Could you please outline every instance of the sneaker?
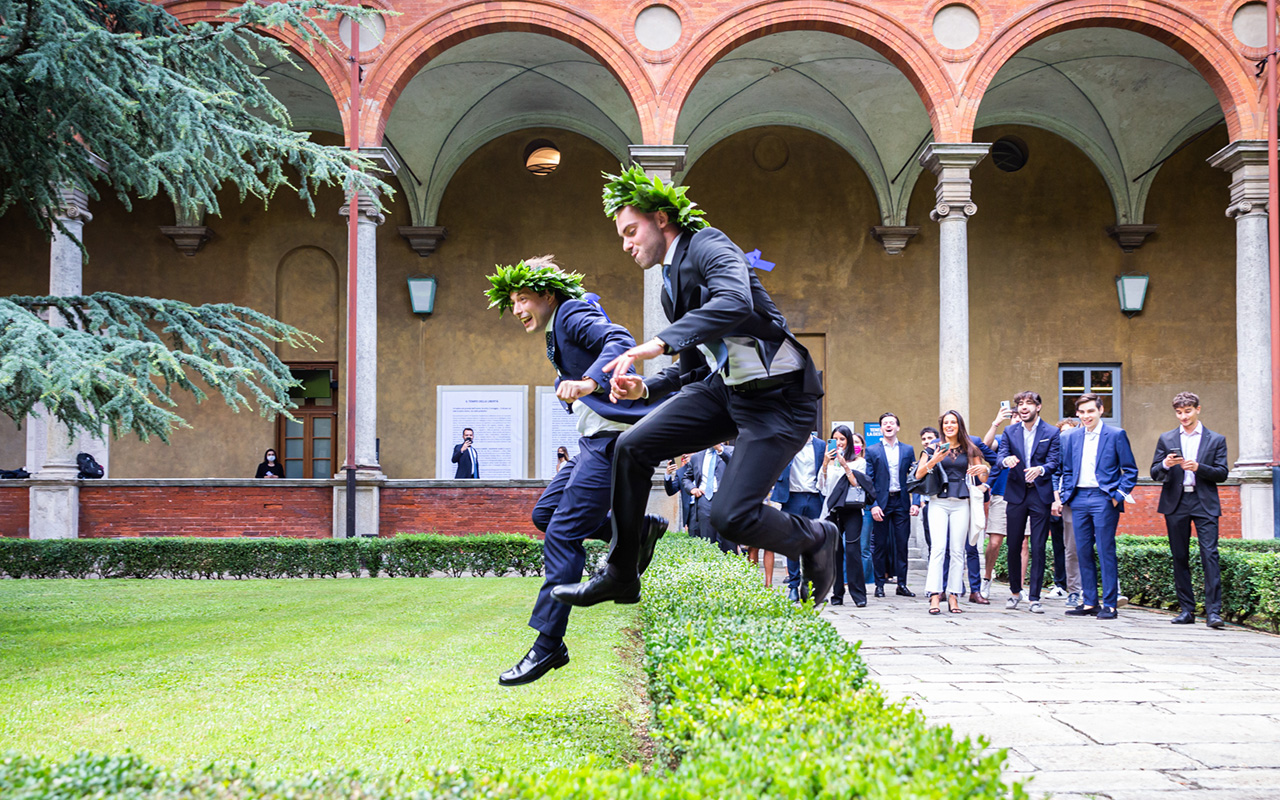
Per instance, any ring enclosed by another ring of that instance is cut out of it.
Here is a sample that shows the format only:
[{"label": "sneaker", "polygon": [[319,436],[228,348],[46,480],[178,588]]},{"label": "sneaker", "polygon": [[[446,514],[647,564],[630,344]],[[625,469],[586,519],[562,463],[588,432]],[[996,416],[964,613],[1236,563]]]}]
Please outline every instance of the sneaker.
[{"label": "sneaker", "polygon": [[1080,593],[1072,592],[1067,597],[1065,604],[1068,607],[1078,607],[1081,603],[1081,597]]},{"label": "sneaker", "polygon": [[1127,606],[1129,602],[1129,598],[1122,594],[1118,596],[1117,603],[1117,608]]},{"label": "sneaker", "polygon": [[1045,593],[1045,598],[1054,599],[1066,598],[1067,594],[1061,587],[1055,586]]},{"label": "sneaker", "polygon": [[1029,612],[1035,614],[1040,614],[1044,613],[1042,605],[1039,601],[1035,601],[1030,604]]},{"label": "sneaker", "polygon": [[1016,610],[1021,600],[1021,595],[1013,595],[1006,601],[1006,610]]},{"label": "sneaker", "polygon": [[991,580],[982,580],[981,587],[979,594],[985,599],[989,599],[990,594]]}]

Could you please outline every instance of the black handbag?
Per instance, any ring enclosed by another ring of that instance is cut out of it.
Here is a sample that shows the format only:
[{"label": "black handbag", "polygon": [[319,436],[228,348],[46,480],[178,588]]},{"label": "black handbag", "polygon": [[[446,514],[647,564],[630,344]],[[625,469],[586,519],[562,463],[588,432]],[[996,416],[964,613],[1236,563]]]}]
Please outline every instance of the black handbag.
[{"label": "black handbag", "polygon": [[919,464],[918,460],[909,468],[905,491],[910,494],[917,494],[931,497],[936,496],[941,492],[943,483],[941,471],[937,466],[931,469],[921,478],[915,477]]}]

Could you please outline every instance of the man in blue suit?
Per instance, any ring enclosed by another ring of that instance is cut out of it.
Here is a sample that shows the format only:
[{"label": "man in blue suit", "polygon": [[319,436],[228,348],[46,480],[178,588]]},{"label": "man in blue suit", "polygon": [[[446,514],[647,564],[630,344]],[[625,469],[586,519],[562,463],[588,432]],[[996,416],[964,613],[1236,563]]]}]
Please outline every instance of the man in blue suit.
[{"label": "man in blue suit", "polygon": [[[501,313],[509,307],[527,332],[544,334],[547,357],[557,371],[556,393],[567,412],[575,414],[580,437],[577,456],[561,468],[533,510],[534,523],[544,531],[544,580],[528,624],[539,634],[532,648],[516,665],[499,676],[499,683],[506,686],[527,684],[568,663],[569,657],[564,638],[571,607],[551,599],[554,587],[581,581],[586,557],[583,541],[589,537],[610,541],[612,532],[608,518],[611,469],[616,439],[649,411],[647,403],[611,403],[607,397],[608,378],[602,370],[605,364],[635,344],[627,329],[610,322],[597,307],[582,301],[582,275],[562,272],[549,255],[522,262],[514,267],[501,267],[489,279],[494,286],[486,294]],[[641,552],[641,568],[647,566],[656,542],[668,527],[665,518],[646,517]]]},{"label": "man in blue suit", "polygon": [[[819,519],[822,511],[822,496],[818,489],[818,476],[822,466],[826,443],[811,433],[807,447],[803,446],[780,475],[770,496],[773,501],[779,503],[782,511],[809,519]],[[801,569],[798,559],[787,558],[788,599],[798,600],[801,581]],[[835,586],[841,587],[841,594],[832,598],[832,605],[843,605],[843,546],[837,546]]]},{"label": "man in blue suit", "polygon": [[1060,455],[1059,429],[1039,418],[1042,402],[1039,393],[1024,390],[1014,397],[1014,415],[1020,424],[1011,426],[1003,435],[997,455],[1000,465],[1009,471],[1005,487],[1007,529],[1006,542],[1011,596],[1005,605],[1008,610],[1016,609],[1021,600],[1022,578],[1022,548],[1029,518],[1031,532],[1029,573],[1027,577],[1031,613],[1043,613],[1040,594],[1045,564],[1045,550],[1049,532],[1049,518],[1054,499],[1052,476],[1059,470]]},{"label": "man in blue suit", "polygon": [[724,553],[736,550],[736,543],[726,539],[713,523],[711,513],[712,501],[723,480],[733,454],[733,447],[721,443],[692,455],[681,486],[692,498],[693,517],[696,521],[696,535],[715,543]]},{"label": "man in blue suit", "polygon": [[870,511],[874,521],[872,546],[876,588],[875,597],[885,597],[884,585],[891,570],[897,579],[896,595],[911,597],[916,596],[907,586],[908,561],[907,557],[910,534],[910,516],[917,516],[920,511],[918,500],[906,491],[909,470],[916,457],[913,447],[897,440],[900,423],[895,413],[887,412],[880,417],[882,439],[867,449],[867,471],[875,489],[874,504]]},{"label": "man in blue suit", "polygon": [[[1134,502],[1131,493],[1137,482],[1138,470],[1128,437],[1123,429],[1102,424],[1103,401],[1097,394],[1085,393],[1076,400],[1076,411],[1084,429],[1065,438],[1061,495],[1063,504],[1071,507],[1082,582],[1083,606],[1065,611],[1069,616],[1095,616],[1099,619],[1115,619],[1119,595],[1115,538],[1119,517],[1126,502]],[[1095,542],[1102,583],[1102,605],[1099,609],[1098,586],[1098,570],[1094,565]]]},{"label": "man in blue suit", "polygon": [[455,474],[455,479],[474,479],[479,478],[478,456],[473,445],[474,439],[473,429],[468,427],[462,430],[463,442],[454,446],[451,462],[458,465]]}]

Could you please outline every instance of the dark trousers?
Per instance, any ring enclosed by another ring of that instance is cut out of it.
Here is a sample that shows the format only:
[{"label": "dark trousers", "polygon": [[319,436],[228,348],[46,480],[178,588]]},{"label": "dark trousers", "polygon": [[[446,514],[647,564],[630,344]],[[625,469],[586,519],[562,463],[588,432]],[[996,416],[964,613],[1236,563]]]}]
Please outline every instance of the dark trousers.
[{"label": "dark trousers", "polygon": [[[580,582],[587,557],[582,542],[590,537],[609,541],[612,531],[608,520],[611,464],[617,436],[607,435],[596,438],[580,438],[578,456],[562,466],[535,506],[533,514],[535,525],[544,530],[544,582],[538,594],[529,623],[530,627],[547,636],[563,639],[571,606],[553,600],[550,593],[555,586]],[[546,519],[545,528],[537,523]]]},{"label": "dark trousers", "polygon": [[[823,498],[819,493],[801,492],[790,492],[787,500],[780,505],[783,512],[803,517],[809,519],[817,519],[823,510]],[[789,588],[798,590],[801,580],[801,569],[799,560],[794,558],[787,558],[787,584]]]},{"label": "dark trousers", "polygon": [[979,592],[981,588],[981,573],[979,552],[977,545],[966,542],[966,547],[965,549],[970,592],[973,593]]},{"label": "dark trousers", "polygon": [[695,514],[698,520],[698,531],[697,535],[714,543],[724,552],[733,552],[736,548],[734,543],[726,539],[715,527],[711,518],[711,511],[714,499],[703,496],[695,499]]},{"label": "dark trousers", "polygon": [[719,376],[684,386],[676,396],[658,406],[618,439],[614,465],[612,499],[614,534],[608,567],[614,579],[634,579],[653,470],[662,460],[736,437],[735,450],[710,507],[711,525],[736,544],[765,549],[793,558],[812,549],[820,539],[817,523],[785,513],[763,503],[782,471],[807,440],[817,421],[817,397],[804,392],[798,380],[751,393],[731,390]]},{"label": "dark trousers", "polygon": [[[1116,608],[1118,600],[1118,569],[1115,536],[1120,512],[1110,496],[1098,488],[1078,489],[1070,503],[1081,574],[1083,606],[1098,606],[1099,570],[1103,594],[1101,599],[1103,607]],[[1095,543],[1097,555],[1097,568],[1094,559]]]},{"label": "dark trousers", "polygon": [[1065,591],[1067,587],[1067,573],[1064,555],[1064,521],[1062,516],[1055,516],[1051,515],[1049,521],[1050,543],[1052,548],[1054,579],[1054,584]]},{"label": "dark trousers", "polygon": [[846,581],[850,598],[856,603],[866,603],[866,585],[862,567],[861,534],[864,509],[860,506],[838,508],[835,522],[842,532],[843,556],[843,580],[838,577],[834,592],[834,596],[843,598]]},{"label": "dark trousers", "polygon": [[1021,592],[1023,582],[1021,553],[1029,518],[1031,525],[1029,574],[1027,578],[1030,601],[1039,601],[1043,581],[1050,510],[1050,505],[1042,502],[1037,494],[1031,492],[1019,505],[1007,504],[1007,531],[1006,536],[1008,568],[1011,593],[1017,594]]},{"label": "dark trousers", "polygon": [[873,529],[873,549],[876,588],[883,588],[890,569],[895,573],[899,587],[906,587],[908,563],[907,558],[910,529],[910,516],[908,508],[908,496],[901,492],[891,493],[887,508],[882,509],[884,519],[875,523]]},{"label": "dark trousers", "polygon": [[1181,610],[1194,613],[1196,607],[1192,582],[1189,547],[1192,524],[1194,523],[1204,577],[1206,613],[1221,613],[1221,595],[1218,544],[1218,517],[1206,513],[1201,502],[1194,492],[1183,493],[1178,507],[1174,513],[1165,516],[1165,520],[1173,561],[1176,592]]}]

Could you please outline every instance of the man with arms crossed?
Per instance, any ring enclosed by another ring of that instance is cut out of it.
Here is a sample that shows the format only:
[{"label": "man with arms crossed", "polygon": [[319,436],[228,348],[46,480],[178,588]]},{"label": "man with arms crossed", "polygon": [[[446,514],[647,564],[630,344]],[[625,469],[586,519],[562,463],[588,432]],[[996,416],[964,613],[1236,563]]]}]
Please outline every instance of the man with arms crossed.
[{"label": "man with arms crossed", "polygon": [[1189,559],[1189,542],[1193,522],[1195,527],[1204,577],[1207,625],[1214,629],[1223,627],[1218,546],[1218,526],[1221,509],[1217,484],[1226,479],[1229,469],[1225,437],[1204,427],[1199,420],[1201,410],[1198,395],[1182,391],[1173,398],[1173,407],[1180,427],[1160,435],[1151,469],[1152,479],[1163,483],[1158,510],[1164,516],[1173,560],[1175,584],[1181,613],[1170,621],[1174,624],[1194,624],[1195,603]]},{"label": "man with arms crossed", "polygon": [[[711,505],[711,524],[732,542],[800,558],[805,581],[801,594],[821,601],[830,596],[834,581],[837,526],[785,513],[764,503],[779,475],[808,439],[816,424],[822,381],[806,349],[799,344],[739,249],[720,231],[707,225],[683,188],[665,185],[635,165],[616,176],[608,176],[604,192],[605,214],[613,218],[624,249],[644,269],[660,267],[663,278],[663,308],[671,325],[647,342],[630,349],[605,367],[612,372],[612,398],[619,401],[673,396],[618,439],[612,493],[614,539],[606,570],[585,584],[557,587],[553,596],[565,603],[584,606],[606,601],[637,602],[641,593],[637,565],[644,527],[644,512],[653,471],[663,458],[737,437],[735,452]],[[675,353],[679,362],[646,379],[628,373],[633,363]]]},{"label": "man with arms crossed", "polygon": [[[1068,616],[1096,616],[1099,620],[1115,619],[1119,596],[1117,559],[1115,537],[1120,513],[1124,511],[1124,503],[1133,501],[1131,493],[1136,484],[1138,472],[1127,434],[1123,429],[1102,424],[1103,402],[1098,394],[1086,393],[1076,399],[1076,412],[1084,427],[1063,440],[1061,502],[1071,508],[1082,583],[1082,606],[1065,611]],[[1102,608],[1098,607],[1099,568],[1102,582]],[[1095,542],[1099,567],[1094,563]],[[1038,569],[1043,573],[1043,558]]]}]

